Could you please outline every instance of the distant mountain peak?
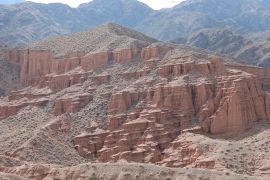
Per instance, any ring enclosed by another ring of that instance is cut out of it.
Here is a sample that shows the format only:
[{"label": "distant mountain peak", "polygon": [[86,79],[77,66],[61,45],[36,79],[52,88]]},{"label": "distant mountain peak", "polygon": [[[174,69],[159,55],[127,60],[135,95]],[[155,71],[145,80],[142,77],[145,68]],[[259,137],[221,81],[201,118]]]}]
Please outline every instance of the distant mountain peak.
[{"label": "distant mountain peak", "polygon": [[99,27],[93,28],[96,29],[105,31],[106,30],[111,33],[120,36],[125,36],[139,40],[144,41],[151,42],[156,41],[158,41],[145,35],[144,34],[129,28],[112,22],[109,22],[104,24],[97,26]]}]

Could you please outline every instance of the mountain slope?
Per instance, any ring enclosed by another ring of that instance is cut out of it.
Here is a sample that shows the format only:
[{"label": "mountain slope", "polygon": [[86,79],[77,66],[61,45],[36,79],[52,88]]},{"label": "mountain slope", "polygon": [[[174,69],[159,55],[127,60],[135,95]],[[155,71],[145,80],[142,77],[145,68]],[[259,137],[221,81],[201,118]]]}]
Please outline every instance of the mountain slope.
[{"label": "mountain slope", "polygon": [[259,66],[268,67],[270,64],[270,53],[269,49],[270,47],[270,43],[264,40],[259,41],[255,39],[247,39],[230,31],[226,29],[203,29],[198,31],[191,34],[185,38],[180,38],[173,41],[173,42],[197,47],[205,49],[222,54],[227,56],[231,56],[237,58],[239,63],[240,62]]},{"label": "mountain slope", "polygon": [[165,10],[160,12],[155,12],[148,16],[140,23],[136,27],[136,29],[150,36],[163,40],[172,40],[178,37],[184,37],[188,34],[203,28],[220,28],[225,27],[225,24],[209,17],[203,14],[195,12],[177,11],[173,11],[169,10]]},{"label": "mountain slope", "polygon": [[220,21],[226,22],[227,25],[232,26],[236,28],[244,29],[250,32],[263,31],[268,30],[270,26],[270,19],[269,21],[270,13],[270,2],[267,0],[236,0],[238,1],[230,0],[188,0],[174,7],[174,11],[180,11],[199,12],[205,14],[205,15]]},{"label": "mountain slope", "polygon": [[[157,41],[131,29],[110,23],[86,31],[53,37],[32,44],[24,49],[8,51],[8,60],[20,66],[20,82],[27,87],[10,93],[0,99],[0,172],[24,176],[30,178],[58,177],[59,179],[80,178],[95,176],[99,177],[104,174],[92,174],[92,169],[104,168],[93,163],[139,162],[140,172],[144,171],[144,163],[174,167],[201,168],[206,170],[207,174],[203,173],[203,179],[212,177],[217,179],[237,173],[252,179],[261,176],[266,179],[270,177],[269,166],[269,151],[270,93],[269,69],[229,63],[231,59],[221,57],[201,49]],[[161,167],[164,171],[155,173],[163,177],[180,177],[168,168]],[[112,170],[114,180],[130,167],[124,163],[125,169]],[[211,174],[213,169],[224,172]],[[115,164],[106,164],[109,169]],[[58,166],[67,166],[63,170]],[[124,179],[130,176],[126,174]]]},{"label": "mountain slope", "polygon": [[265,31],[270,28],[270,2],[266,0],[230,0],[226,1],[222,0],[187,0],[172,8],[154,12],[143,20],[142,23],[138,24],[137,29],[145,33],[146,34],[162,40],[172,40],[178,37],[184,37],[198,30],[208,28],[226,28],[239,33],[244,33]]},{"label": "mountain slope", "polygon": [[41,4],[29,2],[22,3],[8,6],[0,6],[0,19],[1,33],[0,38],[4,40],[5,42],[13,44],[19,43],[25,43],[40,39],[47,37],[51,35],[56,35],[63,34],[68,32],[77,31],[81,28],[84,28],[84,17],[75,9],[69,7],[69,6],[61,4]]},{"label": "mountain slope", "polygon": [[132,30],[113,23],[109,23],[107,24],[101,25],[96,28],[85,31],[70,34],[56,37],[52,37],[29,45],[28,48],[32,50],[39,50],[39,49],[52,51],[59,56],[74,52],[84,52],[89,53],[95,51],[106,51],[116,49],[120,49],[136,47],[143,47],[149,45],[149,44],[158,41],[154,39],[146,36],[145,35]]},{"label": "mountain slope", "polygon": [[121,23],[128,26],[133,26],[145,16],[153,10],[148,6],[135,0],[113,0],[111,1],[95,0],[76,8],[72,8],[66,5],[57,3],[51,4],[43,4],[28,2],[12,5],[0,5],[0,39],[12,44],[22,43],[26,43],[45,38],[49,36],[62,34],[79,31],[91,27],[108,22],[114,22]]},{"label": "mountain slope", "polygon": [[184,37],[196,31],[207,28],[227,28],[234,32],[248,34],[246,33],[266,31],[270,28],[270,14],[269,1],[265,0],[241,0],[237,1],[231,0],[227,1],[219,0],[187,0],[172,8],[155,11],[146,5],[136,0],[113,0],[109,1],[99,0],[95,0],[81,5],[77,8],[70,8],[69,6],[61,4],[40,4],[27,2],[15,5],[7,6],[0,6],[0,26],[1,38],[8,42],[15,43],[22,43],[40,39],[51,35],[55,35],[78,31],[99,25],[108,22],[113,22],[134,28],[148,35],[161,40],[172,40],[180,37]]},{"label": "mountain slope", "polygon": [[143,19],[149,14],[154,11],[150,8],[150,7],[136,0],[112,0],[108,1],[100,0],[93,0],[92,2],[83,4],[78,7],[78,10],[87,17],[85,23],[89,26],[87,27],[92,27],[108,22],[112,22],[124,25],[128,27],[134,27]]}]

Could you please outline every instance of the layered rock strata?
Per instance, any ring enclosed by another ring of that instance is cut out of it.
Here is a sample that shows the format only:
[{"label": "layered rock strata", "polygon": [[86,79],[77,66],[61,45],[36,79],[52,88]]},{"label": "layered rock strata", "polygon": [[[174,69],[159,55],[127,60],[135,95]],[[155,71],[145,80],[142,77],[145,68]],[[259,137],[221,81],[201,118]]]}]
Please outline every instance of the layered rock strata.
[{"label": "layered rock strata", "polygon": [[[21,82],[30,86],[19,91],[14,91],[7,97],[0,98],[0,119],[9,123],[7,131],[14,126],[13,121],[23,113],[23,109],[34,106],[45,111],[52,120],[43,124],[44,128],[36,127],[35,136],[30,139],[24,138],[17,141],[16,147],[13,153],[2,153],[11,156],[27,160],[32,158],[36,162],[56,162],[52,157],[44,158],[38,154],[44,155],[51,148],[58,148],[54,145],[59,144],[62,153],[67,153],[62,149],[71,148],[68,152],[73,155],[80,155],[77,162],[82,162],[80,158],[93,162],[115,162],[123,160],[144,163],[151,163],[175,167],[195,167],[211,169],[226,167],[219,163],[215,156],[206,156],[207,152],[219,147],[214,143],[210,146],[194,143],[182,137],[188,134],[217,137],[221,135],[238,134],[254,127],[257,122],[270,123],[270,88],[269,69],[228,64],[220,57],[193,48],[163,43],[145,43],[145,46],[134,46],[98,52],[87,52],[83,51],[73,52],[61,57],[55,57],[52,51],[32,49],[20,51],[11,51],[7,54],[12,63],[18,63],[21,67]],[[57,131],[57,128],[66,123],[64,116],[68,116],[67,129]],[[63,157],[57,153],[54,157]],[[251,168],[250,173],[256,174]],[[54,118],[59,119],[55,123]],[[6,148],[0,146],[0,150]]]}]

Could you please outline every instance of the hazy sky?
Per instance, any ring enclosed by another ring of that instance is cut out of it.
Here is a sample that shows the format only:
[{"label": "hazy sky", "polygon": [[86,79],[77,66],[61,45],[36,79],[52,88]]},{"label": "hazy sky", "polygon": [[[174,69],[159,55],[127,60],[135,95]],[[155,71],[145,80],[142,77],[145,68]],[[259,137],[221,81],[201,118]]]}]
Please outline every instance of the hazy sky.
[{"label": "hazy sky", "polygon": [[[159,9],[164,8],[171,7],[185,0],[138,0],[147,4],[154,9]],[[91,1],[92,0],[32,0],[30,1],[44,3],[60,2],[66,4],[68,4],[73,7],[77,7],[79,4],[84,3]]]}]

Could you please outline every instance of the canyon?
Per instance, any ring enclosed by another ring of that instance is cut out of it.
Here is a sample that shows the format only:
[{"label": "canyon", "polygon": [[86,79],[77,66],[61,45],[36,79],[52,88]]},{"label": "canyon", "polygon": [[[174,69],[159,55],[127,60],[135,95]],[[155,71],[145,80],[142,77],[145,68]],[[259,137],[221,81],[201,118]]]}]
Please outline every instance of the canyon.
[{"label": "canyon", "polygon": [[[244,65],[201,49],[157,41],[140,33],[113,23],[109,23],[86,31],[46,39],[21,49],[10,49],[4,52],[6,61],[20,67],[19,78],[22,88],[10,92],[0,98],[0,171],[5,176],[17,176],[33,179],[82,179],[88,177],[123,179],[139,177],[142,171],[149,171],[140,179],[166,177],[174,179],[181,177],[189,179],[196,178],[232,178],[266,179],[270,177],[269,141],[270,131],[270,69]],[[163,174],[155,175],[162,167]],[[101,172],[108,169],[108,175]],[[126,170],[124,167],[133,162]]]}]

